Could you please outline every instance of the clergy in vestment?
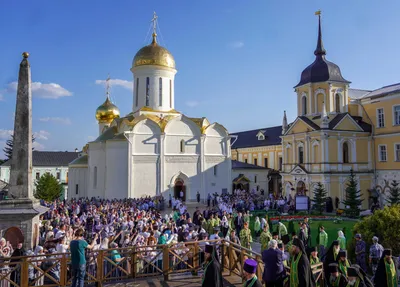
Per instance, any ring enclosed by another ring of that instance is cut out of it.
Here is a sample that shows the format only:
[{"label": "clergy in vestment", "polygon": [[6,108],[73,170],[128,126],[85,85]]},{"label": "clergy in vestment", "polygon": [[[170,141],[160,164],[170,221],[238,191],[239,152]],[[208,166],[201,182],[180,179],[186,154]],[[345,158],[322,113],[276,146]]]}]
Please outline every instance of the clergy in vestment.
[{"label": "clergy in vestment", "polygon": [[[347,270],[348,278],[348,282],[347,286],[362,287],[366,287],[366,286],[360,274],[358,269],[353,267],[349,267]],[[383,286],[381,285],[375,285],[378,286]]]},{"label": "clergy in vestment", "polygon": [[350,262],[347,258],[347,251],[345,250],[340,250],[338,255],[339,261],[338,259],[339,270],[343,275],[347,277],[347,272],[348,266],[349,268],[351,264]]},{"label": "clergy in vestment", "polygon": [[347,287],[348,282],[345,276],[342,275],[339,271],[339,267],[337,263],[333,263],[329,264],[329,272],[330,276],[326,278],[327,286],[330,287]]},{"label": "clergy in vestment", "polygon": [[223,285],[223,281],[220,263],[219,262],[217,253],[214,245],[205,245],[205,263],[204,272],[202,280],[202,287],[222,287]]},{"label": "clergy in vestment", "polygon": [[329,278],[329,264],[338,262],[338,254],[340,250],[340,245],[339,241],[334,240],[330,247],[326,252],[323,257],[323,262],[324,262],[323,266],[325,277],[325,278]]},{"label": "clergy in vestment", "polygon": [[257,266],[257,262],[255,260],[251,259],[247,259],[244,263],[243,270],[243,277],[245,281],[245,282],[242,287],[263,287],[261,282],[258,279],[256,275]]},{"label": "clergy in vestment", "polygon": [[248,249],[251,249],[252,238],[251,231],[249,228],[248,224],[246,221],[243,226],[243,228],[240,232],[240,235],[239,235],[242,246]]},{"label": "clergy in vestment", "polygon": [[264,227],[262,232],[260,236],[261,249],[261,253],[268,248],[268,244],[269,242],[272,238],[272,236],[269,230],[268,224],[267,223]]},{"label": "clergy in vestment", "polygon": [[395,264],[392,258],[392,250],[390,249],[385,249],[380,260],[375,274],[374,281],[375,286],[386,287],[397,287],[398,285],[398,277]]},{"label": "clergy in vestment", "polygon": [[291,262],[289,283],[290,281],[290,287],[314,287],[316,286],[314,277],[313,276],[309,260],[308,260],[306,251],[303,242],[297,238],[293,239],[293,244],[291,248],[291,253],[293,256]]}]

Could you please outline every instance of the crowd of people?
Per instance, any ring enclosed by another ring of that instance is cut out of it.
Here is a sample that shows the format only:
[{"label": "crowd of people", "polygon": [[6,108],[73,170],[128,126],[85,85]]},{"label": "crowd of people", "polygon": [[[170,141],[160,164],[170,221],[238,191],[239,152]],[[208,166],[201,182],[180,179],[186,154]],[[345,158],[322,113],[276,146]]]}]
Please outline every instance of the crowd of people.
[{"label": "crowd of people", "polygon": [[[171,212],[162,212],[164,201],[162,197],[116,200],[106,200],[98,198],[65,200],[48,203],[42,202],[50,209],[40,217],[39,232],[36,239],[37,243],[33,250],[25,250],[20,242],[15,249],[4,238],[0,239],[0,262],[4,262],[5,258],[10,257],[10,263],[19,259],[12,259],[19,256],[36,255],[35,264],[57,280],[60,276],[60,264],[54,264],[54,258],[63,253],[70,252],[71,256],[70,272],[73,279],[72,286],[83,286],[86,273],[96,273],[96,251],[113,249],[109,254],[109,259],[121,268],[113,268],[108,264],[104,264],[104,272],[111,271],[116,278],[128,269],[129,260],[124,260],[124,253],[115,248],[136,247],[144,251],[137,257],[136,272],[149,273],[162,266],[162,258],[154,246],[173,243],[180,244],[177,252],[186,260],[194,260],[186,255],[188,250],[184,245],[192,241],[200,241],[201,254],[200,263],[204,265],[203,286],[222,286],[221,270],[219,257],[220,247],[204,240],[224,239],[252,251],[253,234],[260,242],[264,271],[262,280],[269,286],[285,286],[298,287],[318,286],[310,266],[322,262],[327,286],[374,286],[391,287],[397,282],[397,271],[389,249],[384,249],[378,242],[378,238],[374,236],[368,259],[374,275],[371,281],[366,274],[367,250],[361,235],[357,234],[355,253],[357,259],[355,264],[351,264],[347,257],[346,239],[342,231],[338,231],[338,238],[328,247],[328,235],[321,225],[318,234],[318,246],[311,246],[311,229],[307,217],[299,225],[299,232],[288,233],[286,225],[279,221],[274,232],[266,217],[251,219],[251,211],[257,209],[275,208],[289,201],[282,198],[260,198],[256,193],[236,191],[230,195],[213,196],[208,202],[208,207],[201,210],[198,206],[191,216],[183,200],[170,198]],[[251,287],[261,286],[261,278],[256,277],[257,262],[248,258],[243,265],[245,285]],[[55,283],[48,277],[42,275],[30,264],[29,274],[30,286],[36,286]],[[10,279],[19,284],[21,274],[16,270],[10,274]],[[5,271],[6,265],[0,266],[0,274]],[[0,287],[7,286],[8,282],[1,282]],[[181,262],[175,268],[185,268]],[[92,250],[89,256],[86,250]],[[154,262],[155,265],[145,263]]]}]

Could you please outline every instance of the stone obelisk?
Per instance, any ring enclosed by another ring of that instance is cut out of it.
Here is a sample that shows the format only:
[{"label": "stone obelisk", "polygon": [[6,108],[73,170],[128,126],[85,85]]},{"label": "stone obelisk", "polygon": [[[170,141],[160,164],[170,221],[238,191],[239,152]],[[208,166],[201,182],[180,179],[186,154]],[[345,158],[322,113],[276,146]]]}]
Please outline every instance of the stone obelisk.
[{"label": "stone obelisk", "polygon": [[47,208],[41,206],[38,200],[34,198],[32,187],[32,106],[31,81],[31,74],[29,60],[28,62],[29,53],[24,52],[22,61],[20,65],[17,94],[13,140],[13,149],[11,163],[9,189],[9,199],[0,200],[0,237],[4,237],[14,245],[18,243],[23,243],[26,248],[31,248],[36,244],[38,231],[39,215],[45,212]]},{"label": "stone obelisk", "polygon": [[24,52],[22,61],[20,64],[17,95],[13,140],[13,147],[10,172],[9,193],[10,196],[18,199],[23,198],[33,198],[32,183],[32,104],[31,81],[31,74],[30,65],[28,60],[29,54]]}]

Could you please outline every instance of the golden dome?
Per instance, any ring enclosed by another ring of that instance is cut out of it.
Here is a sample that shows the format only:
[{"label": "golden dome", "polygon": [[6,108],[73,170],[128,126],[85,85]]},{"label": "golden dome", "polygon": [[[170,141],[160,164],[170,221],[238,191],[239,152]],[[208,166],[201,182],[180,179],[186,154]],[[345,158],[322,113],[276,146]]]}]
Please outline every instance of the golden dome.
[{"label": "golden dome", "polygon": [[139,50],[134,57],[132,66],[134,67],[148,65],[156,65],[170,68],[175,69],[175,61],[171,53],[165,48],[157,44],[156,38],[157,34],[153,33],[153,40],[151,44],[144,47]]},{"label": "golden dome", "polygon": [[118,108],[111,102],[108,96],[107,96],[106,100],[102,105],[97,108],[96,113],[96,119],[97,119],[99,123],[111,123],[115,118],[119,118],[120,114],[120,112]]}]

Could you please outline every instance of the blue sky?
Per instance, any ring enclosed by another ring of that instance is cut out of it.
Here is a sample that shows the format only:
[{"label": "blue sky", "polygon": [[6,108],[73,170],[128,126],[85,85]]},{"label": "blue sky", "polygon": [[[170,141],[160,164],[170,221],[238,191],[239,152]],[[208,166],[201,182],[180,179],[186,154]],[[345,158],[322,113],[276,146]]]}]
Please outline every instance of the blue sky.
[{"label": "blue sky", "polygon": [[352,81],[352,88],[372,89],[398,82],[400,32],[400,1],[337,0],[333,1],[237,1],[229,0],[175,1],[171,0],[125,1],[64,1],[0,1],[0,34],[2,38],[0,49],[0,148],[13,128],[13,115],[15,111],[15,94],[13,82],[17,80],[22,51],[29,51],[34,85],[33,112],[33,129],[37,136],[36,148],[47,150],[72,150],[76,147],[80,148],[99,133],[95,119],[95,110],[105,99],[104,86],[95,83],[110,74],[111,78],[123,80],[112,88],[112,96],[123,115],[131,112],[133,97],[128,81],[132,81],[131,62],[136,52],[150,41],[146,37],[153,11],[157,11],[162,37],[161,44],[167,47],[175,57],[177,68],[175,99],[176,109],[191,117],[205,116],[212,122],[217,121],[233,132],[281,124],[283,110],[287,110],[289,121],[296,117],[296,96],[292,87],[298,83],[302,70],[313,61],[317,35],[317,19],[313,12],[322,9],[323,37],[328,59],[339,65],[345,78]]}]

